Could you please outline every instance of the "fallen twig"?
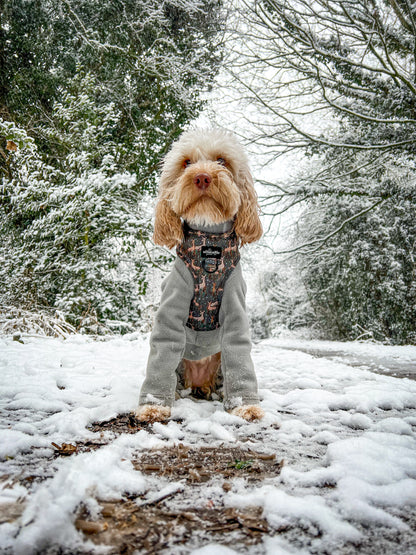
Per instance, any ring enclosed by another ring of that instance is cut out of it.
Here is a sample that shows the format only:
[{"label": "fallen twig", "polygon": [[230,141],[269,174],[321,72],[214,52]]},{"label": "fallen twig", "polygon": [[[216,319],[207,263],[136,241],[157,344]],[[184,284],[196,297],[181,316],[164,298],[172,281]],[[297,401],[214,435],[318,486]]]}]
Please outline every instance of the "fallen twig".
[{"label": "fallen twig", "polygon": [[152,499],[149,499],[137,504],[137,507],[140,508],[144,506],[148,506],[150,505],[157,504],[165,499],[183,491],[184,488],[182,484],[180,484],[174,489],[170,491],[163,494],[163,490],[162,489],[162,494],[157,496]]}]

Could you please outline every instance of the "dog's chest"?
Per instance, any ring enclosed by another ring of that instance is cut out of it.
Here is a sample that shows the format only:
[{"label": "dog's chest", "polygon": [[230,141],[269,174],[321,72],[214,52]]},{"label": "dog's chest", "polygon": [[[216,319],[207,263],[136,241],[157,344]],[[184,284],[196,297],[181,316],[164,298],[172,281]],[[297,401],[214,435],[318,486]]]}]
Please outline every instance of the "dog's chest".
[{"label": "dog's chest", "polygon": [[197,331],[209,331],[219,327],[219,313],[225,284],[240,259],[238,247],[238,239],[234,231],[218,234],[184,228],[185,239],[182,244],[177,247],[177,254],[184,262],[193,276],[194,284],[194,294],[190,306],[188,321],[186,325],[190,328]]}]

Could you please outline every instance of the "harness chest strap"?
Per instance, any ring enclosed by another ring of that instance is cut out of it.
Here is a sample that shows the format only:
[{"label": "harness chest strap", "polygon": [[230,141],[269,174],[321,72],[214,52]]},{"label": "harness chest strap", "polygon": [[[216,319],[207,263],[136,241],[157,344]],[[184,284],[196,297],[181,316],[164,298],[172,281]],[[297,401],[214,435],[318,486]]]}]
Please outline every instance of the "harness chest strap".
[{"label": "harness chest strap", "polygon": [[187,326],[196,331],[209,331],[219,327],[219,313],[225,284],[240,259],[238,247],[238,238],[233,230],[223,233],[213,233],[191,229],[185,223],[184,228],[184,240],[177,248],[177,254],[184,262],[193,276],[194,284],[194,294],[190,304]]}]

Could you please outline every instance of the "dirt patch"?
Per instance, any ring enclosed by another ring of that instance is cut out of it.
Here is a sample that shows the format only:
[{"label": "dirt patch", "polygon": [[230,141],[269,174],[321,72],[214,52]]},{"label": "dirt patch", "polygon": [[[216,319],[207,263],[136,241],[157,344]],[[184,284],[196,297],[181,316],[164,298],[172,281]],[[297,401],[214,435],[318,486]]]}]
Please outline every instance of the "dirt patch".
[{"label": "dirt patch", "polygon": [[186,446],[180,443],[179,445],[171,448],[153,450],[140,454],[138,458],[132,461],[135,468],[145,473],[154,473],[175,480],[186,479],[187,483],[196,484],[207,481],[213,477],[221,475],[225,478],[232,478],[236,476],[243,476],[250,480],[263,480],[267,477],[279,475],[284,462],[282,460],[277,462],[275,454],[260,453],[248,448],[234,447],[203,447],[197,448]]},{"label": "dirt patch", "polygon": [[180,484],[164,494],[155,492],[151,495],[102,503],[102,513],[99,521],[92,521],[86,511],[82,509],[76,522],[76,527],[98,545],[112,546],[112,553],[161,553],[182,545],[199,546],[208,541],[218,541],[225,545],[238,543],[246,545],[260,542],[269,529],[266,521],[262,516],[262,508],[251,507],[240,510],[224,507],[220,498],[215,501],[207,499],[204,508],[197,503],[195,507],[189,507],[189,499],[205,499],[204,488],[209,480],[218,477],[225,493],[232,489],[232,478],[244,477],[248,480],[262,480],[280,473],[284,461],[277,461],[275,455],[262,453],[240,447],[191,447],[180,444],[174,447],[151,450],[138,456],[131,462],[138,471],[171,480]]},{"label": "dirt patch", "polygon": [[[78,510],[75,524],[78,530],[97,545],[110,547],[110,554],[157,553],[183,553],[212,541],[233,547],[237,544],[242,547],[261,542],[264,535],[270,533],[260,507],[251,507],[240,510],[224,506],[224,498],[232,488],[233,479],[239,477],[251,482],[259,482],[279,475],[284,461],[277,459],[275,454],[255,451],[244,444],[238,446],[194,447],[180,443],[176,446],[137,452],[131,462],[137,471],[153,476],[153,489],[140,496],[125,496],[121,499],[103,502],[99,501],[102,508],[99,518],[91,516],[83,504]],[[55,457],[69,457],[79,453],[93,451],[111,443],[120,434],[132,434],[144,429],[153,434],[153,425],[139,423],[133,414],[123,414],[107,421],[94,423],[88,428],[98,435],[90,441],[52,444]],[[3,512],[3,521],[12,521],[22,513],[15,507],[7,507]],[[224,493],[217,494],[211,499],[206,497],[206,487],[211,480],[215,487],[221,487]],[[171,481],[172,489],[165,488]],[[26,479],[37,479],[35,475]],[[159,488],[159,481],[164,485]]]},{"label": "dirt patch", "polygon": [[149,424],[139,422],[133,413],[127,413],[118,415],[114,418],[107,421],[99,422],[95,422],[88,427],[88,429],[94,432],[102,432],[109,431],[113,432],[117,435],[124,433],[135,433],[141,429],[149,429]]},{"label": "dirt patch", "polygon": [[165,549],[169,550],[175,546],[193,543],[200,545],[201,541],[219,541],[223,544],[230,544],[237,541],[249,545],[261,541],[262,535],[268,532],[268,525],[261,515],[261,508],[251,507],[241,511],[231,508],[194,509],[185,511],[171,511],[166,506],[152,505],[138,506],[133,500],[105,502],[102,507],[102,519],[97,522],[90,522],[86,513],[81,514],[75,525],[96,544],[112,546],[110,553],[131,554],[135,552],[147,554],[160,552]]}]

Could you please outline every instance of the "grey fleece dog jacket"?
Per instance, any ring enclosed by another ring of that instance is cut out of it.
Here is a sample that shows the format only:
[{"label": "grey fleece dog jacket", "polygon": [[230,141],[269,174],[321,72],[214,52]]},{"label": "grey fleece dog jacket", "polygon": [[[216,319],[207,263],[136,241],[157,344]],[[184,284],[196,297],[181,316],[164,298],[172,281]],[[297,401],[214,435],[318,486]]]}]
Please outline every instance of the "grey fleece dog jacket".
[{"label": "grey fleece dog jacket", "polygon": [[[251,340],[245,305],[246,286],[242,274],[238,252],[228,247],[233,253],[227,262],[224,252],[232,236],[228,228],[219,233],[217,228],[211,226],[210,231],[189,229],[185,223],[185,242],[178,247],[178,256],[175,261],[171,272],[162,283],[162,293],[160,305],[155,317],[153,331],[150,338],[150,351],[145,379],[140,394],[139,404],[158,404],[171,407],[175,398],[175,393],[179,385],[177,370],[181,365],[181,359],[197,360],[221,352],[221,369],[223,380],[224,407],[228,410],[240,405],[259,404],[257,382],[251,357]],[[210,323],[205,321],[201,326],[201,320],[192,321],[192,314],[195,314],[195,299],[201,300],[196,294],[201,288],[201,278],[206,285],[206,278],[214,278],[215,272],[222,272],[224,279],[216,282],[214,289],[221,289],[218,301],[211,299],[207,302],[215,304],[217,320]],[[201,258],[201,249],[198,249],[199,257],[195,255],[195,242],[191,241],[199,236],[202,240],[203,254],[208,255]],[[213,249],[218,253],[212,257]],[[186,246],[192,245],[190,252]],[[205,271],[198,271],[201,266]]]}]

